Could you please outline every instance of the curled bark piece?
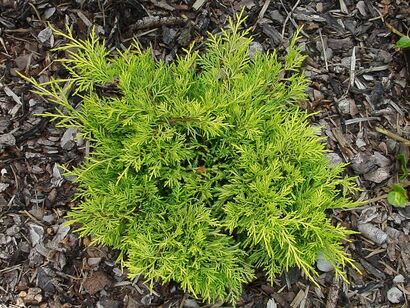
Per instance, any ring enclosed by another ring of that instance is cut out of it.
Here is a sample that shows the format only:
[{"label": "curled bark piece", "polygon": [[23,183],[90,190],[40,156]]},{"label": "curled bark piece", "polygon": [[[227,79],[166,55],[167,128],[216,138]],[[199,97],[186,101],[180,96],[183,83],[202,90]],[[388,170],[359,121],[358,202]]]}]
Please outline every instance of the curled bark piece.
[{"label": "curled bark piece", "polygon": [[163,26],[167,26],[182,25],[186,23],[186,19],[179,17],[172,17],[174,16],[166,17],[155,16],[151,16],[149,17],[145,17],[138,21],[133,25],[131,26],[132,30],[137,30],[144,29],[155,28]]},{"label": "curled bark piece", "polygon": [[372,224],[368,223],[363,223],[365,224],[361,224],[358,226],[358,230],[362,233],[362,235],[369,239],[375,243],[380,245],[386,242],[388,235],[383,231]]}]

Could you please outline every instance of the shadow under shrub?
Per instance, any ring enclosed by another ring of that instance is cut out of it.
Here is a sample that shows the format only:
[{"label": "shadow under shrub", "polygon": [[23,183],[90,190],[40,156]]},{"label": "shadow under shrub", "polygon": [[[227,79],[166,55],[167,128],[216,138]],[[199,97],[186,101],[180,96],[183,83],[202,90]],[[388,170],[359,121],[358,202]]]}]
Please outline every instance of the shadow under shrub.
[{"label": "shadow under shrub", "polygon": [[[76,128],[92,145],[91,153],[80,166],[71,171],[79,186],[77,196],[81,202],[69,215],[70,221],[81,223],[79,230],[82,236],[91,235],[96,243],[111,246],[121,251],[121,261],[129,270],[131,277],[143,274],[147,281],[177,281],[184,290],[209,302],[222,300],[234,303],[241,295],[243,285],[253,279],[255,268],[262,268],[271,280],[283,270],[297,265],[312,281],[316,274],[314,264],[320,254],[334,266],[337,274],[344,276],[343,267],[352,261],[343,250],[342,242],[351,232],[340,226],[332,226],[324,210],[356,205],[345,196],[356,189],[352,179],[342,177],[343,165],[330,166],[325,156],[326,149],[307,122],[308,114],[297,107],[297,102],[304,99],[308,81],[299,69],[304,59],[295,43],[296,37],[292,40],[283,63],[279,62],[276,53],[256,54],[250,58],[248,31],[239,31],[241,21],[231,21],[227,30],[209,37],[206,51],[201,55],[192,49],[172,64],[153,61],[150,50],[142,51],[136,45],[114,57],[93,37],[86,41],[75,40],[71,34],[58,33],[68,39],[68,43],[57,49],[66,51],[68,58],[62,60],[72,77],[40,84],[32,80],[38,92],[59,106],[54,114],[45,114],[57,121],[59,126]],[[73,92],[83,98],[80,106],[71,106],[69,99]]]}]

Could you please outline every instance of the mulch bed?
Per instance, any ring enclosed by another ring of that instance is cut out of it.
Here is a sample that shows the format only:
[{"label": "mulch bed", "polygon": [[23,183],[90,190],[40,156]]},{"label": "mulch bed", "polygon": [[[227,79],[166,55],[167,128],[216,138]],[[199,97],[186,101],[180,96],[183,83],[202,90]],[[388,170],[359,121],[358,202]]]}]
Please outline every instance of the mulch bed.
[{"label": "mulch bed", "polygon": [[391,33],[389,26],[407,34],[410,17],[410,1],[392,0],[370,1],[332,0],[328,1],[215,0],[176,1],[158,0],[94,0],[86,1],[0,0],[0,307],[222,307],[223,303],[207,306],[189,297],[174,284],[158,285],[151,294],[142,279],[128,280],[116,261],[116,252],[104,247],[91,246],[89,238],[80,239],[73,229],[64,225],[65,215],[70,208],[75,187],[70,178],[65,178],[59,164],[69,166],[79,164],[89,145],[75,138],[75,131],[56,128],[49,120],[34,115],[52,110],[53,106],[30,92],[31,87],[18,76],[17,71],[45,82],[53,76],[66,74],[55,60],[62,55],[51,51],[52,47],[62,43],[62,39],[53,35],[49,25],[62,30],[68,25],[77,37],[84,38],[94,29],[113,48],[125,48],[136,38],[144,48],[150,47],[155,58],[169,62],[194,40],[200,48],[208,32],[216,32],[225,25],[228,17],[245,8],[248,27],[253,27],[254,47],[265,51],[276,49],[282,56],[297,26],[304,25],[301,40],[306,55],[305,70],[312,82],[309,88],[309,98],[302,106],[315,114],[311,124],[317,126],[319,134],[326,138],[332,162],[350,162],[347,172],[355,176],[363,191],[357,196],[360,200],[373,199],[371,203],[353,210],[340,210],[329,213],[335,222],[363,233],[352,236],[346,247],[362,273],[346,268],[349,284],[334,277],[334,273],[324,268],[318,280],[321,288],[304,279],[298,270],[292,269],[280,276],[271,285],[261,276],[247,287],[239,307],[375,307],[406,306],[410,298],[410,207],[398,209],[387,204],[385,195],[398,178],[400,168],[395,158],[400,153],[408,157],[409,147],[397,137],[410,139],[409,110],[409,54],[393,48],[398,36]]}]

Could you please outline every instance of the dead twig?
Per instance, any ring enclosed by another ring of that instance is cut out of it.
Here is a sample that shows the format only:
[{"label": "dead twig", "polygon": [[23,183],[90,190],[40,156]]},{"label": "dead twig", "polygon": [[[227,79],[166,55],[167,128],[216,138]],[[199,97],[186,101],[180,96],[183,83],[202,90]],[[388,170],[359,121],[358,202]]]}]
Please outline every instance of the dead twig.
[{"label": "dead twig", "polygon": [[29,2],[27,3],[31,6],[35,13],[39,21],[45,25],[46,25],[46,22],[44,20],[43,21],[39,12],[33,3]]},{"label": "dead twig", "polygon": [[187,294],[185,293],[179,305],[179,308],[180,308],[184,307],[185,301],[187,298]]},{"label": "dead twig", "polygon": [[379,121],[382,119],[379,117],[363,117],[361,118],[357,118],[349,119],[345,121],[345,125],[357,124],[358,123],[369,121]]},{"label": "dead twig", "polygon": [[323,52],[323,56],[324,58],[326,71],[329,71],[329,68],[327,56],[326,49],[323,38],[322,33],[320,27],[319,29],[319,33],[321,41],[322,48]]},{"label": "dead twig", "polygon": [[[387,194],[382,194],[384,195],[381,195],[377,197],[370,199],[368,199],[361,202],[365,204],[365,205],[377,202],[383,200],[387,198]],[[356,209],[358,208],[353,208]]]},{"label": "dead twig", "polygon": [[29,217],[32,220],[36,223],[44,228],[48,227],[46,226],[40,221],[30,213],[26,210],[22,210],[24,211],[19,211],[19,213]]},{"label": "dead twig", "polygon": [[286,28],[287,23],[291,18],[291,16],[296,8],[297,8],[300,2],[300,0],[298,0],[288,13],[285,6],[284,5],[282,0],[281,1],[281,3],[285,10],[286,10],[287,14],[286,18],[283,24],[281,36],[283,40]]},{"label": "dead twig", "polygon": [[339,299],[340,283],[340,278],[337,276],[335,276],[333,280],[332,286],[330,288],[327,299],[326,304],[326,308],[333,308],[337,307],[338,299]]},{"label": "dead twig", "polygon": [[271,0],[265,0],[264,5],[263,5],[256,21],[253,27],[254,28],[255,28],[257,24],[261,21],[264,16],[264,13],[265,15],[267,9],[270,4]]},{"label": "dead twig", "polygon": [[181,17],[175,17],[171,16],[169,17],[151,16],[147,16],[149,17],[145,17],[138,21],[133,25],[131,27],[132,30],[138,30],[142,29],[155,28],[163,26],[169,26],[182,25],[186,23],[186,19],[185,19]]},{"label": "dead twig", "polygon": [[410,140],[408,140],[392,132],[382,128],[378,127],[376,127],[376,131],[385,135],[390,138],[400,142],[408,146],[410,146]]},{"label": "dead twig", "polygon": [[351,60],[350,67],[350,87],[353,87],[355,83],[355,77],[356,59],[356,47],[354,46],[352,50]]}]

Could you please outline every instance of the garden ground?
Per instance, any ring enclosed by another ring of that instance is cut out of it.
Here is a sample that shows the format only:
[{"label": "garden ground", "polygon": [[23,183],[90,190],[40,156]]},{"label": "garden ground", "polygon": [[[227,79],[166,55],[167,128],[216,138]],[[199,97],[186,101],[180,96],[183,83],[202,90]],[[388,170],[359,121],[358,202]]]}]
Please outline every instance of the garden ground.
[{"label": "garden ground", "polygon": [[[374,201],[354,210],[328,212],[335,222],[363,233],[352,236],[346,247],[362,273],[346,268],[350,284],[333,277],[333,272],[322,265],[318,288],[293,269],[279,277],[270,285],[262,275],[247,287],[238,307],[373,307],[407,306],[410,295],[410,207],[394,208],[386,202],[386,194],[399,177],[400,168],[395,158],[398,154],[409,156],[410,127],[408,123],[410,89],[408,85],[410,73],[410,54],[393,48],[398,37],[390,31],[396,29],[407,34],[410,17],[410,1],[391,0],[371,1],[336,0],[326,1],[300,0],[296,1],[250,0],[237,1],[98,0],[84,1],[0,0],[0,307],[141,307],[199,307],[204,305],[185,294],[174,284],[158,285],[151,294],[141,279],[129,281],[116,262],[116,252],[104,247],[90,246],[90,238],[79,239],[76,233],[64,225],[65,215],[73,203],[74,185],[63,176],[58,164],[75,165],[80,163],[89,145],[75,139],[75,131],[57,129],[46,119],[34,115],[52,109],[50,104],[31,93],[31,87],[17,75],[17,71],[44,81],[64,73],[56,59],[60,56],[50,49],[63,41],[53,35],[49,25],[62,30],[67,24],[79,38],[85,38],[94,28],[111,48],[125,48],[136,38],[144,48],[151,47],[153,56],[158,60],[171,61],[194,40],[200,49],[208,32],[216,32],[226,24],[226,20],[244,7],[248,18],[246,24],[253,29],[254,48],[265,51],[276,49],[282,56],[296,27],[303,25],[301,43],[307,56],[304,68],[312,82],[308,90],[309,99],[302,103],[303,107],[317,114],[310,119],[321,135],[326,138],[332,162],[349,162],[348,174],[358,176],[357,180],[363,191],[357,198]],[[221,307],[221,303],[206,307]]]}]

